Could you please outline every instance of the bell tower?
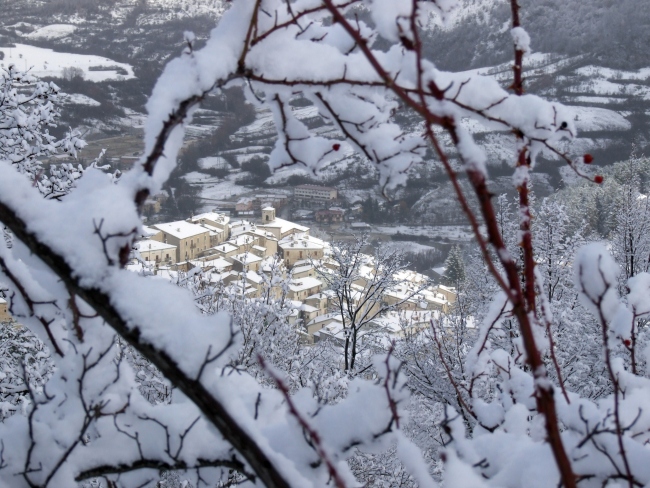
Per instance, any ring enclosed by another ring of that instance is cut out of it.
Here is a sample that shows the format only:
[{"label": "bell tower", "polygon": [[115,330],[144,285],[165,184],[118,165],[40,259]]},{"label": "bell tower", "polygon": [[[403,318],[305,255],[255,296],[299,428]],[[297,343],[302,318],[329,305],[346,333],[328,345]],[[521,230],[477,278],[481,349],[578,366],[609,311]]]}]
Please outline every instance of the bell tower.
[{"label": "bell tower", "polygon": [[262,209],[262,218],[263,224],[266,224],[274,221],[276,217],[275,214],[275,208],[271,207],[266,207]]}]

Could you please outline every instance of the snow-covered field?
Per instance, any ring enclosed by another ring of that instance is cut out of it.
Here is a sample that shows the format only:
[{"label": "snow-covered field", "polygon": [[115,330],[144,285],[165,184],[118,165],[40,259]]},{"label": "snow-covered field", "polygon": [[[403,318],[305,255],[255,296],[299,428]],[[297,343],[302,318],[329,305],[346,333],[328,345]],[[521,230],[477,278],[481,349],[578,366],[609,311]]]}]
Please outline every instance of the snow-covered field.
[{"label": "snow-covered field", "polygon": [[576,70],[576,74],[586,76],[592,78],[616,79],[635,80],[643,81],[650,79],[650,68],[643,68],[637,71],[624,71],[590,65],[591,66],[585,66]]},{"label": "snow-covered field", "polygon": [[230,174],[225,178],[213,177],[207,174],[199,172],[192,172],[183,176],[191,185],[199,188],[199,194],[201,199],[203,199],[204,206],[200,211],[213,208],[215,202],[219,202],[231,199],[231,198],[244,193],[250,192],[250,189],[237,185],[236,180],[241,177],[241,173]]},{"label": "snow-covered field", "polygon": [[[147,4],[151,13],[142,15],[139,20],[139,25],[156,24],[175,19],[200,16],[209,16],[215,18],[220,17],[225,9],[226,0],[148,0]],[[115,9],[115,18],[122,18],[131,12],[132,6],[127,4],[127,8]]]},{"label": "snow-covered field", "polygon": [[571,87],[570,90],[575,93],[587,93],[606,96],[614,96],[618,95],[625,96],[630,96],[646,100],[650,100],[650,87],[638,84],[615,82],[602,78],[594,78]]},{"label": "snow-covered field", "polygon": [[198,165],[201,169],[209,169],[213,168],[220,169],[230,169],[230,165],[224,158],[218,157],[206,157],[200,159],[197,161]]},{"label": "snow-covered field", "polygon": [[[550,74],[554,73],[572,61],[576,59],[575,57],[563,57],[546,53],[532,53],[524,58],[524,69],[527,74],[537,75]],[[509,62],[498,65],[473,69],[461,72],[470,75],[480,75],[493,77],[499,80],[512,77],[512,64]]]},{"label": "snow-covered field", "polygon": [[59,97],[59,101],[64,105],[71,104],[93,106],[100,106],[101,103],[85,95],[73,93],[74,94],[61,94]]},{"label": "snow-covered field", "polygon": [[[267,109],[263,109],[261,110],[256,110],[256,117],[255,121],[248,125],[243,127],[237,131],[236,136],[241,136],[247,134],[276,134],[276,129],[271,111]],[[293,115],[300,120],[305,120],[318,116],[318,112],[317,108],[313,106],[293,108]]]},{"label": "snow-covered field", "polygon": [[37,29],[23,36],[29,39],[60,39],[68,36],[75,32],[77,28],[75,25],[69,24],[52,24]]},{"label": "snow-covered field", "polygon": [[382,245],[390,249],[398,249],[403,252],[412,253],[419,253],[436,250],[436,247],[424,245],[417,242],[411,241],[393,241],[391,242],[382,243]]},{"label": "snow-covered field", "polygon": [[424,236],[434,239],[440,239],[444,238],[452,240],[463,241],[469,241],[473,236],[470,226],[460,226],[456,225],[442,226],[411,226],[402,225],[398,226],[375,226],[372,231],[388,235],[393,235],[398,233],[407,235]]},{"label": "snow-covered field", "polygon": [[294,166],[289,166],[276,171],[269,177],[265,181],[266,183],[276,185],[281,183],[287,180],[290,176],[297,175],[303,175],[309,174],[304,167]]},{"label": "snow-covered field", "polygon": [[593,107],[581,107],[573,106],[568,108],[574,113],[575,125],[579,131],[626,130],[631,129],[631,123],[619,113],[608,109]]},{"label": "snow-covered field", "polygon": [[618,97],[596,96],[578,96],[576,97],[572,97],[573,101],[582,103],[599,104],[615,104],[625,102],[627,99],[624,97]]},{"label": "snow-covered field", "polygon": [[[124,63],[119,63],[108,58],[98,56],[56,52],[52,50],[24,44],[16,44],[15,47],[0,47],[0,52],[4,52],[4,58],[0,63],[0,67],[6,67],[10,64],[14,64],[20,69],[28,70],[37,77],[53,77],[58,78],[62,77],[64,68],[74,67],[83,70],[85,80],[96,82],[111,80],[124,80],[134,78],[134,73],[131,65]],[[127,74],[119,74],[117,68],[125,70]]]}]

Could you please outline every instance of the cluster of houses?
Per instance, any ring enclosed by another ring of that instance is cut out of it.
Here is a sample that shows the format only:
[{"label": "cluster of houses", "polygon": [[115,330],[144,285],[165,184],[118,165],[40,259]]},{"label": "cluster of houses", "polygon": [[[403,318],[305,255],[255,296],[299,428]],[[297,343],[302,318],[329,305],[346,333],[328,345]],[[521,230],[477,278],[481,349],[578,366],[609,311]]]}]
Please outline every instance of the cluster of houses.
[{"label": "cluster of houses", "polygon": [[[323,272],[336,273],[336,264],[330,257],[330,244],[311,235],[310,228],[276,217],[275,207],[267,206],[262,209],[261,219],[255,222],[248,220],[232,220],[229,216],[214,212],[200,214],[183,221],[156,224],[145,227],[145,235],[134,244],[133,269],[141,269],[142,261],[147,262],[157,275],[164,277],[196,268],[201,268],[212,281],[250,298],[261,297],[268,276],[280,261],[289,280],[285,292],[293,310],[292,319],[307,342],[312,343],[327,338],[342,340],[344,332],[341,315],[333,311],[333,293],[329,290]],[[385,293],[381,299],[386,305],[399,304],[396,310],[379,316],[368,326],[395,336],[402,336],[409,330],[428,327],[431,319],[442,312],[448,312],[456,299],[455,289],[439,285],[430,287],[426,277],[419,273],[404,270],[397,276],[400,286]],[[355,284],[363,294],[364,283]],[[368,273],[372,273],[372,265],[368,264]]]}]

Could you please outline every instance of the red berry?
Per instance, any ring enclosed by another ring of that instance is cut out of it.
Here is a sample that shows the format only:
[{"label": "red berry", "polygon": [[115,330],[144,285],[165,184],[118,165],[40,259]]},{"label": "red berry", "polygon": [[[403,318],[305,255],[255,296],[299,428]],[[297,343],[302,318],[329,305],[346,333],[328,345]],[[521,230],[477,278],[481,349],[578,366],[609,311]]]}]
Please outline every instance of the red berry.
[{"label": "red berry", "polygon": [[603,181],[604,180],[603,176],[599,175],[596,175],[594,178],[594,182],[598,184],[601,184]]},{"label": "red berry", "polygon": [[592,163],[594,158],[593,157],[591,154],[584,154],[583,159],[584,163],[586,164],[590,164]]},{"label": "red berry", "polygon": [[332,149],[335,151],[338,151],[340,148],[340,144],[336,143],[332,145]]},{"label": "red berry", "polygon": [[628,339],[626,339],[623,341],[625,346],[629,347],[631,345],[631,341]]}]

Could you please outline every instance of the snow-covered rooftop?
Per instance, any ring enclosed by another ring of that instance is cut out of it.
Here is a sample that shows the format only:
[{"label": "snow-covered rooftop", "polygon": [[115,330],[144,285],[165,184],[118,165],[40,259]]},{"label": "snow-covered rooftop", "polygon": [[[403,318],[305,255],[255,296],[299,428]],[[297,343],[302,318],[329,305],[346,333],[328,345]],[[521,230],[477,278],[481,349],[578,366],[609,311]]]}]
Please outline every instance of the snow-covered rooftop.
[{"label": "snow-covered rooftop", "polygon": [[260,284],[265,280],[262,276],[255,272],[250,270],[246,272],[246,279],[251,282],[256,284]]},{"label": "snow-covered rooftop", "polygon": [[299,279],[291,280],[289,287],[294,292],[306,290],[323,285],[321,281],[314,277],[305,277]]},{"label": "snow-covered rooftop", "polygon": [[207,212],[203,213],[193,216],[190,220],[194,223],[199,223],[203,220],[208,220],[213,222],[218,223],[228,224],[230,221],[230,217],[223,214],[218,213],[214,212]]},{"label": "snow-covered rooftop", "polygon": [[239,235],[231,239],[227,242],[238,247],[254,243],[257,239],[250,235]]},{"label": "snow-covered rooftop", "polygon": [[146,251],[150,251],[167,250],[176,249],[176,246],[158,241],[152,240],[142,240],[134,243],[134,247],[141,252]]},{"label": "snow-covered rooftop", "polygon": [[209,233],[207,229],[201,226],[184,221],[176,221],[162,224],[155,224],[153,227],[158,229],[179,239],[184,239],[205,233]]},{"label": "snow-covered rooftop", "polygon": [[196,260],[190,261],[192,264],[200,268],[213,267],[218,270],[222,270],[233,265],[230,262],[222,258],[218,258],[205,261]]},{"label": "snow-covered rooftop", "polygon": [[254,254],[246,252],[247,253],[243,253],[235,255],[231,257],[232,259],[240,262],[245,265],[262,261],[262,258]]},{"label": "snow-covered rooftop", "polygon": [[266,228],[279,228],[281,234],[282,234],[291,230],[297,230],[300,232],[308,232],[309,228],[280,218],[276,218],[275,220],[264,224],[260,224],[259,227]]},{"label": "snow-covered rooftop", "polygon": [[305,264],[298,266],[294,265],[292,269],[293,275],[298,274],[315,268],[310,264]]},{"label": "snow-covered rooftop", "polygon": [[143,226],[143,236],[151,237],[161,232],[160,230],[149,226]]},{"label": "snow-covered rooftop", "polygon": [[282,239],[279,243],[279,247],[283,249],[289,249],[293,248],[300,249],[323,249],[326,247],[326,243],[322,240],[308,235],[302,235],[298,236],[295,234]]},{"label": "snow-covered rooftop", "polygon": [[226,242],[213,247],[212,249],[213,249],[219,252],[228,253],[238,250],[238,247]]}]

